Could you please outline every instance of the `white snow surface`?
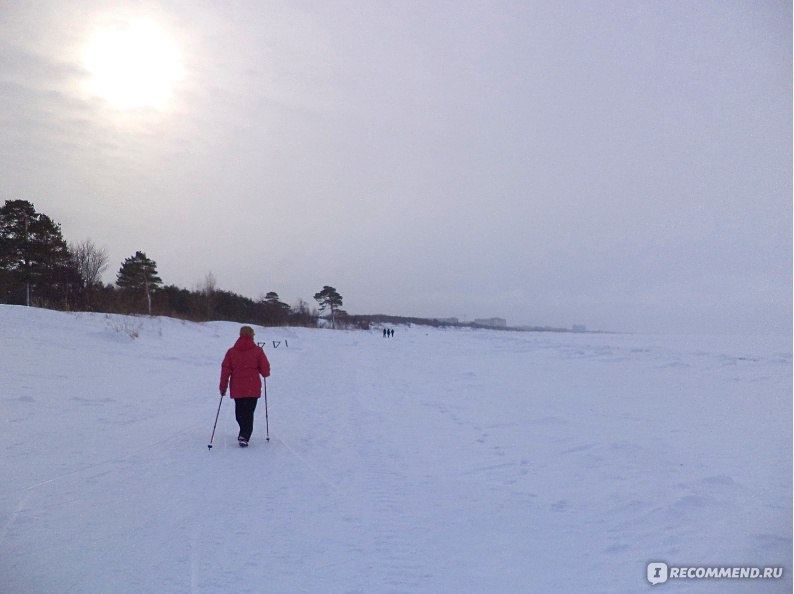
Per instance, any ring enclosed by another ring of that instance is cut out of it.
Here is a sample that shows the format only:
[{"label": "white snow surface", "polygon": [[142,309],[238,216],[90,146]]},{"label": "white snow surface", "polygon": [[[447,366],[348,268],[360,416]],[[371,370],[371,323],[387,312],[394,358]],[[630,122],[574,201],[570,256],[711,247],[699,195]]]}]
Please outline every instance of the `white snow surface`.
[{"label": "white snow surface", "polygon": [[[475,592],[791,592],[792,545],[792,366],[790,337],[706,337],[533,333],[396,326],[395,338],[383,338],[381,328],[365,331],[255,327],[273,366],[267,389],[270,442],[266,441],[265,401],[260,400],[250,448],[239,449],[232,401],[223,399],[212,451],[208,446],[219,401],[220,360],[238,335],[238,323],[188,323],[176,319],[61,312],[0,305],[0,417],[2,421],[0,501],[0,593],[18,593]],[[646,578],[646,565],[657,560],[676,566],[785,567],[783,580],[679,580],[652,587]]]}]

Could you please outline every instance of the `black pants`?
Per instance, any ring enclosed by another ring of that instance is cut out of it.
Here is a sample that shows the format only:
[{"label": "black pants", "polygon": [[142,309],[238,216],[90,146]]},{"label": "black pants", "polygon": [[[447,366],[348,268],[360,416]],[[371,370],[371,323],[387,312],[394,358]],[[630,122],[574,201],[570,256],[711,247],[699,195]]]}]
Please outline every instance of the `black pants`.
[{"label": "black pants", "polygon": [[253,430],[254,412],[257,404],[258,398],[253,397],[249,398],[234,398],[236,419],[240,428],[239,435],[249,441]]}]

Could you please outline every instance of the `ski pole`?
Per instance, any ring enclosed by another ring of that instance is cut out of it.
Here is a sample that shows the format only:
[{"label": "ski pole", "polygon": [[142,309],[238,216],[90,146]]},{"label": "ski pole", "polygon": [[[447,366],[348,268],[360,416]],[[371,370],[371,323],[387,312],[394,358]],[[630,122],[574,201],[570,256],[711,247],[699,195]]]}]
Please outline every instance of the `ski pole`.
[{"label": "ski pole", "polygon": [[218,419],[221,406],[223,399],[223,395],[221,395],[217,412],[216,413],[216,417],[211,437],[210,442],[208,445],[208,450],[211,450],[213,446],[212,443],[213,441]]},{"label": "ski pole", "polygon": [[266,441],[269,442],[269,421],[268,417],[267,394],[267,385],[266,378],[263,378],[264,388],[265,411],[266,419]]}]

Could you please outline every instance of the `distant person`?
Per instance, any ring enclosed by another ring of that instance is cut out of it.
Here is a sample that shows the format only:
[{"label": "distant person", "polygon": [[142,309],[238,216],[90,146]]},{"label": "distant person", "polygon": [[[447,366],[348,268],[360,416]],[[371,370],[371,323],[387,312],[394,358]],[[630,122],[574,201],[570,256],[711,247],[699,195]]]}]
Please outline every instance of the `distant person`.
[{"label": "distant person", "polygon": [[388,330],[384,328],[383,331],[383,337],[387,337]]},{"label": "distant person", "polygon": [[243,326],[240,330],[240,335],[234,346],[227,351],[222,363],[220,383],[220,393],[223,398],[230,385],[230,397],[235,401],[235,413],[239,428],[238,442],[241,447],[247,447],[253,430],[254,412],[261,393],[262,384],[260,380],[260,376],[267,378],[270,374],[270,364],[262,348],[254,343],[254,330],[249,326]]}]

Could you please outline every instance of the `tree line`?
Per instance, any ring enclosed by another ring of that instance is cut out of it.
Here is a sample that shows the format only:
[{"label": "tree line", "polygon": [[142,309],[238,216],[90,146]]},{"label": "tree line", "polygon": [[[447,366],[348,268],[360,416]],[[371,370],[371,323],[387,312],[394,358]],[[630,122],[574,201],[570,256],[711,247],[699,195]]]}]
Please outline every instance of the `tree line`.
[{"label": "tree line", "polygon": [[218,288],[211,272],[192,290],[165,284],[159,275],[156,262],[143,251],[138,251],[123,261],[116,275],[116,284],[104,284],[101,278],[110,265],[107,252],[89,239],[75,244],[68,244],[62,235],[60,225],[44,214],[37,212],[33,204],[24,200],[7,200],[0,210],[0,303],[37,306],[53,309],[91,311],[110,313],[163,315],[196,321],[219,320],[243,322],[265,325],[317,326],[321,318],[326,317],[333,327],[368,327],[368,322],[349,315],[342,309],[343,299],[335,288],[327,285],[314,296],[320,311],[301,299],[293,306],[284,303],[274,290],[257,300]]}]

